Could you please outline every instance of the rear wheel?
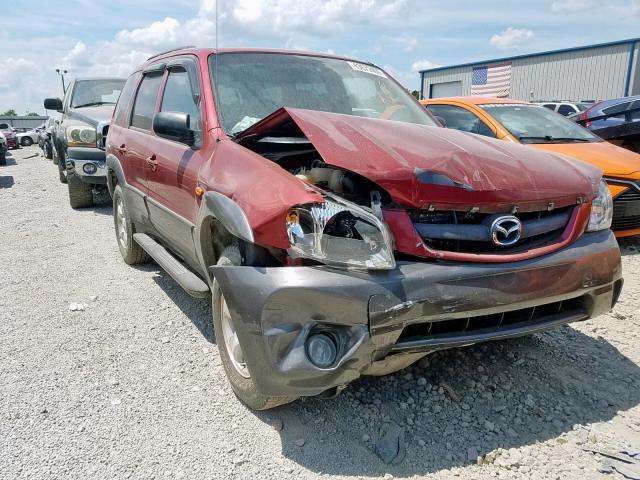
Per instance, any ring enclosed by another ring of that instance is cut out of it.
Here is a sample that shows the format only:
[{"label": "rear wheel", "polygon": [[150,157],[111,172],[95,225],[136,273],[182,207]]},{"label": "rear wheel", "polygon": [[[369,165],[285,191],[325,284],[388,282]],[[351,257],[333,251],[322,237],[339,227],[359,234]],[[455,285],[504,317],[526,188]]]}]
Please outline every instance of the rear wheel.
[{"label": "rear wheel", "polygon": [[75,172],[67,172],[66,178],[69,192],[69,196],[70,206],[74,209],[85,208],[93,206],[93,189],[92,185],[83,182]]},{"label": "rear wheel", "polygon": [[116,185],[113,195],[113,205],[114,223],[119,250],[125,262],[130,265],[138,264],[147,262],[149,258],[148,254],[137,244],[133,238],[135,231],[135,227],[130,218],[128,211],[126,207],[122,190],[120,186]]},{"label": "rear wheel", "polygon": [[52,159],[53,157],[53,151],[51,143],[47,141],[46,140],[43,144],[43,149],[45,158],[48,159]]},{"label": "rear wheel", "polygon": [[[243,347],[239,340],[236,329],[223,293],[217,281],[214,280],[212,291],[212,306],[214,329],[219,352],[227,377],[236,396],[249,407],[255,410],[264,410],[276,407],[294,401],[297,397],[279,396],[268,396],[261,393],[257,387],[251,375],[250,367],[246,362],[243,351]],[[224,249],[217,263],[220,266],[234,266],[242,265],[241,253],[237,244],[232,244]]]}]

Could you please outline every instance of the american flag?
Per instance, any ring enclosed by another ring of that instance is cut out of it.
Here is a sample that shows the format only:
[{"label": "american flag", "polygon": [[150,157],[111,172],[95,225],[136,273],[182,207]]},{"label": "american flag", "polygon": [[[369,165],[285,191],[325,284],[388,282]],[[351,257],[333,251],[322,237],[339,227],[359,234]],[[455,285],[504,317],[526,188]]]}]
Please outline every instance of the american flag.
[{"label": "american flag", "polygon": [[511,79],[511,63],[502,63],[473,68],[471,91],[471,95],[477,95],[501,97],[505,97],[509,96]]}]

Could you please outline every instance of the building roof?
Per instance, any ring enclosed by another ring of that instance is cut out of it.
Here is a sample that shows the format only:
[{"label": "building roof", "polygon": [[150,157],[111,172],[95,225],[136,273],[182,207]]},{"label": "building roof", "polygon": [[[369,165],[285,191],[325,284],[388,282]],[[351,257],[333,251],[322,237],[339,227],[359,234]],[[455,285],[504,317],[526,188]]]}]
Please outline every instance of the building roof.
[{"label": "building roof", "polygon": [[590,49],[636,43],[640,41],[640,37],[638,38],[634,38],[604,43],[588,45],[548,51],[499,58],[487,60],[464,63],[421,70],[420,74],[431,72],[463,67],[482,65],[489,63],[493,63],[535,57]]}]

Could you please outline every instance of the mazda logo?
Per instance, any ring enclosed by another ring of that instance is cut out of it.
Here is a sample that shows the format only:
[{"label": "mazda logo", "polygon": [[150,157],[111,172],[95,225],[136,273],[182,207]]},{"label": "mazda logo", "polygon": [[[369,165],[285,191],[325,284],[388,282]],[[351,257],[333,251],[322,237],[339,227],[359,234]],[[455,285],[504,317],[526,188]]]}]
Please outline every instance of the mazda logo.
[{"label": "mazda logo", "polygon": [[497,217],[492,223],[490,227],[490,233],[493,243],[499,246],[504,247],[510,246],[515,244],[520,240],[522,232],[522,223],[518,218],[512,215]]}]

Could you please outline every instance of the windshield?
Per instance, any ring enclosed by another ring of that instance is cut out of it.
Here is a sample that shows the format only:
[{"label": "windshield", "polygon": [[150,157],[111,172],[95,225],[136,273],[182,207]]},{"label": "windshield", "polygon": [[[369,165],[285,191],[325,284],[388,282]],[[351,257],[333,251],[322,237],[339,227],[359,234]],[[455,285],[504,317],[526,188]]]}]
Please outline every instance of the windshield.
[{"label": "windshield", "polygon": [[116,104],[116,103],[126,80],[114,79],[109,80],[103,79],[96,79],[94,80],[85,80],[77,81],[74,87],[73,96],[71,102],[71,108],[77,108],[87,106],[94,106],[106,104]]},{"label": "windshield", "polygon": [[506,128],[509,132],[523,143],[586,142],[592,142],[601,141],[601,139],[582,127],[563,116],[541,106],[524,104],[489,104],[480,106]]},{"label": "windshield", "polygon": [[433,121],[423,108],[412,99],[409,93],[392,80],[381,69],[365,64],[336,59],[287,54],[251,53],[224,53],[209,57],[211,75],[214,81],[218,111],[224,131],[232,135],[241,132],[281,107],[289,107],[392,120],[435,126]]}]

